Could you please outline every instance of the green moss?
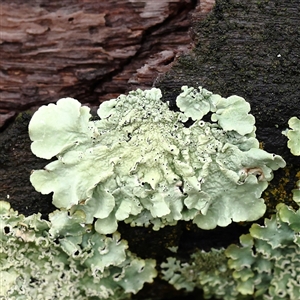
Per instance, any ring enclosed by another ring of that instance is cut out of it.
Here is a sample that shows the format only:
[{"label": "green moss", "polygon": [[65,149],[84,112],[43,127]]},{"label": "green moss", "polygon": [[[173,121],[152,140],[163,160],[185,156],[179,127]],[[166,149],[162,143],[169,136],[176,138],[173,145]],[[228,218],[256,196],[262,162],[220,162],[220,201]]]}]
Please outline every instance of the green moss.
[{"label": "green moss", "polygon": [[292,190],[296,188],[296,183],[300,178],[300,172],[295,165],[288,164],[285,168],[278,170],[275,175],[274,178],[269,184],[268,188],[264,191],[262,196],[264,199],[267,206],[266,216],[270,216],[276,212],[276,207],[279,203],[283,203],[298,210],[298,206],[293,199],[293,195]]}]

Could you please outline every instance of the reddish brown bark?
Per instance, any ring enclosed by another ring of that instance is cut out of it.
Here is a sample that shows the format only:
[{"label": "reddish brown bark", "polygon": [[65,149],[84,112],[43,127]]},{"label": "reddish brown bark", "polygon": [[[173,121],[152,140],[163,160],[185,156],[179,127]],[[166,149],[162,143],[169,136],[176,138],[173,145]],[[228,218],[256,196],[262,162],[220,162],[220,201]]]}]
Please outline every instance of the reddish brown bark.
[{"label": "reddish brown bark", "polygon": [[[170,63],[181,53],[187,51],[191,44],[188,32],[190,24],[189,15],[196,5],[196,0],[155,0],[151,1],[127,0],[114,1],[74,0],[61,1],[57,0],[25,1],[17,0],[11,1],[3,0],[0,7],[1,16],[0,57],[0,126],[15,113],[31,107],[57,101],[60,97],[71,96],[85,103],[97,103],[138,87],[145,88],[150,87],[158,74],[164,72],[170,67]],[[206,10],[207,2],[212,6],[213,0],[201,1],[199,8]]]}]

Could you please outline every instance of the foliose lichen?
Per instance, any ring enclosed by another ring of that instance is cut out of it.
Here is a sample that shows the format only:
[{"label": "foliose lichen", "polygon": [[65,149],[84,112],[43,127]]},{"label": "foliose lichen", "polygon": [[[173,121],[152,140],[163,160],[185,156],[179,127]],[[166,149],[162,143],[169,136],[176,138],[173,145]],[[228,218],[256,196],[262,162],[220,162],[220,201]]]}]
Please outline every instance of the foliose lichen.
[{"label": "foliose lichen", "polygon": [[289,149],[290,149],[292,154],[297,156],[300,155],[300,121],[297,117],[293,117],[289,119],[288,124],[290,128],[291,129],[288,129],[284,132],[282,133],[284,134],[288,137],[288,141],[287,145]]},{"label": "foliose lichen", "polygon": [[295,211],[291,208],[282,203],[277,205],[277,213],[269,219],[265,219],[264,225],[253,224],[248,234],[240,236],[240,246],[236,245],[230,245],[227,249],[213,250],[209,252],[199,251],[193,254],[190,261],[183,263],[173,258],[169,258],[166,263],[162,263],[163,273],[163,277],[177,288],[184,288],[190,291],[196,287],[203,290],[205,300],[213,297],[226,300],[243,299],[274,300],[286,299],[295,300],[300,299],[300,210]]},{"label": "foliose lichen", "polygon": [[[84,224],[92,224],[96,218],[95,229],[101,234],[108,234],[116,231],[120,220],[135,226],[144,226],[153,225],[153,229],[157,230],[166,225],[175,225],[178,220],[192,220],[202,229],[212,229],[218,226],[226,226],[232,222],[256,220],[265,213],[265,205],[261,195],[274,175],[272,171],[286,165],[280,156],[268,153],[261,149],[255,135],[254,117],[249,112],[251,107],[243,98],[236,96],[225,98],[214,94],[200,87],[199,89],[184,87],[176,102],[181,112],[171,111],[166,103],[161,100],[161,91],[155,88],[144,91],[138,90],[101,104],[98,110],[99,120],[93,122],[88,109],[72,98],[64,98],[53,104],[41,107],[34,115],[29,126],[29,132],[32,143],[32,150],[35,155],[48,159],[56,156],[57,160],[50,163],[42,170],[34,170],[30,179],[35,189],[45,194],[53,192],[53,202],[56,207],[69,210],[71,215],[82,211],[85,216]],[[187,120],[192,120],[191,125],[187,125]]]},{"label": "foliose lichen", "polygon": [[11,209],[9,203],[0,200],[0,299],[19,300],[41,299],[45,300],[62,299],[72,300],[77,299],[87,300],[106,299],[130,299],[130,294],[139,292],[145,282],[151,282],[156,275],[155,261],[150,259],[143,260],[137,257],[127,249],[127,241],[121,240],[119,234],[115,233],[110,237],[99,234],[91,227],[81,223],[85,219],[79,211],[70,216],[67,211],[56,211],[49,215],[50,222],[42,219],[40,214],[36,214],[26,217]]},{"label": "foliose lichen", "polygon": [[233,271],[233,277],[237,284],[236,290],[243,295],[252,295],[256,299],[262,299],[267,300],[276,299],[288,299],[295,300],[300,298],[300,210],[296,211],[289,207],[283,204],[278,204],[277,209],[277,213],[270,218],[265,220],[264,227],[257,224],[252,225],[249,234],[241,236],[240,241],[241,247],[234,245],[229,246],[225,253],[229,259],[228,264]]},{"label": "foliose lichen", "polygon": [[[300,155],[300,120],[296,117],[291,117],[288,122],[290,129],[286,130],[282,133],[288,137],[288,140],[287,145],[293,155],[298,156]],[[299,179],[296,183],[297,188],[292,190],[293,195],[293,199],[300,207],[300,181]]]}]

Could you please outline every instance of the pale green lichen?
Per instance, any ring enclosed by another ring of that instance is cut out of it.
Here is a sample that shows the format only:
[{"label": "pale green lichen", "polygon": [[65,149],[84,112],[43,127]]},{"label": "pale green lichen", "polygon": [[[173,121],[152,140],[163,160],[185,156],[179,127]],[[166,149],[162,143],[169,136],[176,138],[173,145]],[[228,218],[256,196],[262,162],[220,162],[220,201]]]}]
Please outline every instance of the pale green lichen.
[{"label": "pale green lichen", "polygon": [[296,184],[297,188],[292,190],[293,195],[293,199],[298,205],[299,207],[300,205],[300,181],[297,181]]},{"label": "pale green lichen", "polygon": [[286,299],[296,300],[300,298],[300,241],[299,237],[300,229],[300,211],[295,211],[283,204],[277,205],[277,214],[266,220],[264,226],[254,224],[250,230],[250,234],[241,236],[240,240],[242,248],[235,245],[229,246],[225,253],[229,257],[228,265],[233,271],[233,276],[237,284],[237,290],[243,295],[253,295],[255,299],[273,300]]},{"label": "pale green lichen", "polygon": [[224,249],[216,250],[213,249],[209,252],[199,251],[193,254],[188,262],[183,263],[173,258],[169,258],[166,263],[161,264],[163,274],[163,278],[173,284],[177,289],[184,288],[190,291],[196,287],[203,290],[205,299],[214,298],[226,300],[243,299],[270,300],[278,300],[283,299],[296,300],[300,299],[300,210],[296,211],[289,207],[283,204],[278,204],[277,209],[277,213],[269,219],[265,219],[265,225],[253,224],[250,229],[250,233],[240,236],[240,246],[236,245],[230,245],[224,252]]},{"label": "pale green lichen", "polygon": [[[37,190],[45,194],[53,192],[53,204],[62,209],[70,209],[71,214],[81,210],[86,216],[85,223],[91,224],[96,217],[95,229],[102,234],[112,233],[117,230],[118,222],[123,220],[133,226],[147,226],[153,223],[153,229],[157,230],[166,225],[174,225],[179,220],[193,220],[200,228],[211,229],[217,226],[226,226],[232,222],[256,220],[265,213],[265,205],[261,194],[273,176],[272,171],[286,165],[282,158],[259,149],[259,144],[255,136],[254,117],[248,113],[251,106],[242,98],[235,96],[223,98],[206,90],[183,87],[183,92],[177,97],[177,105],[183,112],[170,111],[167,104],[161,101],[161,93],[159,89],[144,91],[138,90],[101,104],[98,113],[102,120],[90,121],[91,116],[86,107],[82,107],[78,101],[68,98],[59,100],[56,105],[52,104],[40,108],[34,115],[29,126],[29,133],[32,140],[32,151],[38,156],[45,158],[58,157],[42,170],[35,170],[31,176],[31,182]],[[189,127],[184,125],[190,116],[195,122]],[[212,114],[211,121],[204,121],[203,117],[208,118],[208,114]]]},{"label": "pale green lichen", "polygon": [[[288,137],[288,140],[287,145],[293,155],[298,156],[300,155],[300,120],[296,117],[291,117],[288,122],[289,126],[292,129],[286,129],[285,131],[281,132]],[[300,206],[300,179],[296,184],[297,188],[292,190],[293,196],[294,201]]]},{"label": "pale green lichen", "polygon": [[[292,300],[300,299],[300,210],[295,211],[281,202],[276,208],[277,213],[266,219],[264,225],[252,224],[249,234],[240,236],[240,245],[231,245],[225,250],[217,250],[213,249],[209,252],[199,251],[193,254],[188,262],[183,263],[173,258],[168,258],[167,262],[162,264],[163,272],[163,278],[173,284],[177,289],[184,288],[190,291],[196,287],[202,289],[204,293],[204,298],[214,298],[227,300],[242,299],[273,300],[287,299]],[[288,145],[294,155],[300,155],[300,120],[294,117],[289,122],[290,129],[283,133],[289,138]],[[299,206],[300,200],[300,180],[297,184],[298,189],[293,189],[293,199]],[[206,259],[198,259],[204,257]]]},{"label": "pale green lichen", "polygon": [[289,126],[291,129],[287,129],[287,130],[282,133],[288,137],[288,144],[287,142],[288,147],[293,155],[300,155],[300,120],[296,117],[291,117],[288,122]]},{"label": "pale green lichen", "polygon": [[36,214],[26,217],[11,209],[9,203],[0,200],[0,299],[20,300],[37,299],[49,300],[58,299],[77,300],[116,299],[130,299],[130,294],[139,292],[145,282],[151,282],[156,275],[154,260],[148,259],[144,260],[137,257],[128,250],[127,242],[120,239],[119,233],[114,233],[112,237],[107,237],[95,232],[93,228],[80,223],[83,219],[79,212],[71,216],[65,211],[56,211],[49,216],[50,222],[41,219],[41,214]]}]

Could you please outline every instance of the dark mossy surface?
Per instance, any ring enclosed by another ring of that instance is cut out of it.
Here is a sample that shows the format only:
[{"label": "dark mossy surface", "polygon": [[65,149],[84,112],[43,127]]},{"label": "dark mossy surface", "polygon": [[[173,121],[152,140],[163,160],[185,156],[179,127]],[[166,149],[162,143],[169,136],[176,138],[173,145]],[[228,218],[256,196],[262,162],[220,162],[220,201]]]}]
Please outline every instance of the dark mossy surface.
[{"label": "dark mossy surface", "polygon": [[[282,155],[288,164],[286,168],[275,172],[275,177],[264,195],[268,208],[268,214],[273,213],[278,202],[292,203],[291,191],[295,186],[295,181],[299,180],[300,158],[292,156],[286,146],[287,138],[280,133],[287,127],[288,119],[292,116],[300,116],[299,102],[300,98],[300,67],[299,63],[300,53],[300,8],[298,0],[260,0],[219,0],[210,15],[204,21],[199,21],[195,13],[193,17],[193,27],[191,31],[195,44],[194,50],[180,58],[169,72],[157,80],[156,86],[162,89],[165,101],[169,101],[172,107],[182,85],[202,86],[225,97],[235,94],[242,96],[251,104],[253,114],[256,118],[257,136],[266,151]],[[26,215],[41,212],[45,218],[54,208],[51,203],[51,195],[41,195],[34,190],[29,181],[30,170],[43,168],[49,161],[36,158],[30,151],[30,142],[27,130],[30,115],[23,114],[0,133],[0,198],[11,202],[13,208]],[[211,231],[204,231],[189,223],[180,222],[177,226],[164,228],[159,231],[153,231],[149,228],[133,228],[121,223],[119,229],[123,237],[128,240],[130,249],[142,257],[154,257],[159,263],[172,254],[167,248],[173,246],[179,246],[178,257],[185,259],[196,248],[208,250],[212,247],[225,247],[231,243],[237,243],[239,235],[247,231],[251,224],[236,224]],[[176,291],[158,278],[154,284],[146,286],[134,299],[201,299],[201,291],[186,296],[183,292]]]}]

